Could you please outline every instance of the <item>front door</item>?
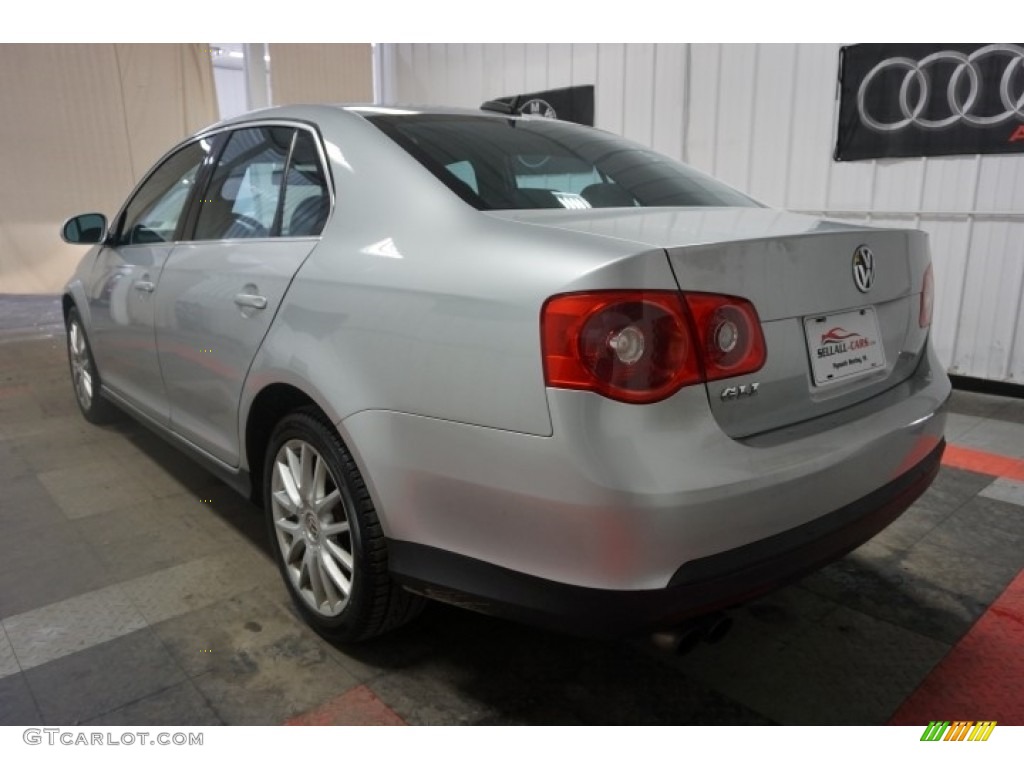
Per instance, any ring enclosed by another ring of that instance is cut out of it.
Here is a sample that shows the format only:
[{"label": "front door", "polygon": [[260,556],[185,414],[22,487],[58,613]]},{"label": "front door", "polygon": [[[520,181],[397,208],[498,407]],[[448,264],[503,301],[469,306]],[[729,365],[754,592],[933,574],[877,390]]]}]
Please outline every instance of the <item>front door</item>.
[{"label": "front door", "polygon": [[168,423],[169,409],[157,357],[154,334],[155,293],[164,264],[174,247],[175,234],[195,183],[198,171],[207,155],[209,144],[196,141],[178,150],[156,167],[137,190],[119,218],[108,242],[99,253],[89,279],[88,292],[93,353],[104,384],[147,415],[161,423]]}]

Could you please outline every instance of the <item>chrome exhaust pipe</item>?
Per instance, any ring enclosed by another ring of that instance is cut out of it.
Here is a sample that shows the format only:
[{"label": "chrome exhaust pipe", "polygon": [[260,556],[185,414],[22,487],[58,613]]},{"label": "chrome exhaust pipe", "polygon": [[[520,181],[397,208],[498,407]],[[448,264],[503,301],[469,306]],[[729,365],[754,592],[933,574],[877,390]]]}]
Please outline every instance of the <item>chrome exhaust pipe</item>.
[{"label": "chrome exhaust pipe", "polygon": [[713,614],[677,627],[652,634],[651,639],[654,646],[661,651],[676,655],[684,655],[694,649],[702,640],[710,644],[718,643],[727,635],[733,624],[733,619],[723,614]]},{"label": "chrome exhaust pipe", "polygon": [[710,644],[715,644],[721,641],[728,633],[732,627],[733,623],[733,619],[727,615],[716,616],[716,620],[709,624],[706,629],[703,637],[704,641]]}]

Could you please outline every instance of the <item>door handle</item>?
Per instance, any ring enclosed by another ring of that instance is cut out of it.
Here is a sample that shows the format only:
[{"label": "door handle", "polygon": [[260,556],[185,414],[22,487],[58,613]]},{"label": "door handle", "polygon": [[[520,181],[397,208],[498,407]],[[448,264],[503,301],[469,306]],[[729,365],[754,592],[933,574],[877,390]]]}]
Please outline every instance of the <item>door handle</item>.
[{"label": "door handle", "polygon": [[241,307],[260,309],[265,309],[268,303],[266,297],[259,295],[240,293],[235,295],[234,300],[235,304]]},{"label": "door handle", "polygon": [[147,280],[136,280],[133,285],[134,289],[148,293],[152,293],[155,289],[155,283]]}]

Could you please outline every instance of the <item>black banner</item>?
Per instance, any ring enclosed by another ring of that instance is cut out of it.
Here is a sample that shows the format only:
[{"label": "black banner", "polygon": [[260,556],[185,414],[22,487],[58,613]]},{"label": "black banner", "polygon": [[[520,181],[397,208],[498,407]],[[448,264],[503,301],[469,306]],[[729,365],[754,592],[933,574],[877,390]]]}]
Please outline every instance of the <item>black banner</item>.
[{"label": "black banner", "polygon": [[539,115],[590,126],[594,125],[594,85],[583,85],[556,89],[498,98],[485,103],[482,108],[486,109],[504,111],[510,114]]},{"label": "black banner", "polygon": [[842,48],[840,59],[840,107],[835,155],[836,160],[1024,152],[1024,47],[1020,44],[861,44]]}]

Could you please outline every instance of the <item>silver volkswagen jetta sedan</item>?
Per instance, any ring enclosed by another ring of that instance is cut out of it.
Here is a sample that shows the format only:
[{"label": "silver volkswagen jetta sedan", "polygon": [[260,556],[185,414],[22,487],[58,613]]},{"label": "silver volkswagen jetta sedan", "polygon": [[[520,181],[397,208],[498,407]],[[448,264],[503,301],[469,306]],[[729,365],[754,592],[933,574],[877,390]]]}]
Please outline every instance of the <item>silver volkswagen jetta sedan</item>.
[{"label": "silver volkswagen jetta sedan", "polygon": [[608,133],[558,121],[474,111],[307,105],[266,110],[217,124],[174,148],[150,171],[110,223],[99,213],[74,217],[63,228],[66,241],[93,244],[64,290],[73,389],[85,418],[98,423],[115,404],[165,436],[264,507],[281,574],[304,617],[323,635],[342,642],[370,638],[410,620],[429,597],[525,621],[582,632],[619,634],[668,628],[748,600],[838,558],[888,525],[927,487],[939,469],[949,382],[928,344],[933,292],[926,236],[918,231],[864,228],[769,209],[691,168]]}]

